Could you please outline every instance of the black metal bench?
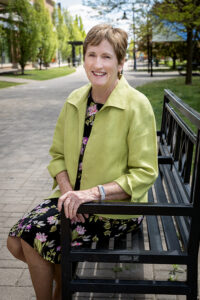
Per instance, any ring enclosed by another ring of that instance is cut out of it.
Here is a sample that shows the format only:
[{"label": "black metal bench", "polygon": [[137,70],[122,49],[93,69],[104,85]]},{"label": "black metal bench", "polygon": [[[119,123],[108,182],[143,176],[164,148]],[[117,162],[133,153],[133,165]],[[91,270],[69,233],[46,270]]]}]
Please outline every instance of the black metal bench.
[{"label": "black metal bench", "polygon": [[[62,210],[61,232],[62,246],[62,300],[72,300],[72,292],[114,293],[137,294],[157,294],[186,295],[188,300],[197,300],[198,252],[199,248],[200,224],[200,115],[184,103],[169,90],[165,90],[161,129],[158,133],[159,151],[158,155],[159,167],[159,176],[154,185],[149,191],[149,203],[89,203],[82,205],[79,209],[79,213],[126,214],[141,214],[145,215],[147,226],[143,226],[134,234],[132,247],[126,248],[126,239],[114,240],[114,249],[109,249],[109,242],[102,245],[96,244],[96,248],[71,248],[70,221],[66,219]],[[115,262],[145,264],[176,264],[185,265],[187,269],[185,281],[156,280],[119,280],[72,278],[72,262]],[[179,112],[197,128],[197,135],[188,127]],[[148,244],[146,248],[144,241],[144,235],[148,235]]]}]

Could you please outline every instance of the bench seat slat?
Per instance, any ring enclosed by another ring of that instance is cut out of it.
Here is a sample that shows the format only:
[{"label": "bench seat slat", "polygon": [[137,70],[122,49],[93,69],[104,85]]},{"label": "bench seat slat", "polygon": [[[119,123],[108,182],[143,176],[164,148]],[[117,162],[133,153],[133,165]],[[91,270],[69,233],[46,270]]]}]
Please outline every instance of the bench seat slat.
[{"label": "bench seat slat", "polygon": [[[181,191],[181,195],[180,192],[180,187],[178,191],[177,190],[174,186],[176,184],[181,185],[180,181],[178,181],[178,174],[174,171],[171,172],[168,166],[164,168],[161,166],[162,173],[164,174],[166,187],[167,188],[170,199],[171,202],[175,204],[180,203],[188,203],[188,199],[186,193],[184,194],[183,188]],[[185,216],[187,217],[179,216],[181,217],[175,217],[176,222],[178,231],[179,231],[180,238],[183,244],[184,249],[187,249],[188,239],[189,235],[190,221],[189,217]],[[173,186],[173,189],[169,188]]]},{"label": "bench seat slat", "polygon": [[[147,226],[149,242],[149,248],[152,250],[162,251],[163,249],[162,245],[162,241],[159,228],[157,216],[147,216],[146,218],[147,222]],[[152,188],[151,188],[148,193],[148,201],[149,203],[153,203],[154,201],[153,195]]]},{"label": "bench seat slat", "polygon": [[[161,219],[166,243],[168,250],[172,250],[176,249],[181,250],[180,244],[179,241],[173,220],[171,216],[162,216]],[[168,203],[168,202],[164,189],[161,178],[161,176],[159,176],[156,181],[155,184],[155,190],[157,198],[157,200],[161,203]]]},{"label": "bench seat slat", "polygon": [[146,217],[147,221],[148,236],[149,240],[149,248],[152,250],[161,251],[163,250],[161,238],[160,234],[160,230],[159,229],[157,217],[153,216],[148,216]]},{"label": "bench seat slat", "polygon": [[132,250],[135,251],[139,251],[144,250],[144,239],[143,224],[141,224],[139,229],[136,232],[132,233]]}]

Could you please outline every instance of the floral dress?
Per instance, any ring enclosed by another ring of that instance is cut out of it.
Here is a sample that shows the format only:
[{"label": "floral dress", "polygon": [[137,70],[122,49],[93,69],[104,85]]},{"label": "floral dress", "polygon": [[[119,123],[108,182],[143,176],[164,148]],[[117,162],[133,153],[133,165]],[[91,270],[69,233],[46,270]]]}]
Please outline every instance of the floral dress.
[{"label": "floral dress", "polygon": [[[60,213],[57,209],[57,204],[58,198],[46,200],[44,201],[31,211],[27,213],[10,229],[9,236],[19,237],[26,241],[33,248],[46,260],[55,264],[59,264],[61,260],[60,228]],[[71,222],[72,234],[72,247],[87,246],[93,242],[104,240],[110,237],[119,237],[135,230],[139,227],[143,219],[143,217],[125,220],[117,219],[103,218],[93,215],[89,215],[89,217],[85,219],[85,223],[77,222]],[[86,113],[84,130],[77,174],[77,178],[75,186],[75,190],[80,190],[80,183],[82,172],[82,164],[84,153],[92,128],[95,118],[96,113],[100,110],[103,105],[94,102],[90,94],[89,94]]]}]

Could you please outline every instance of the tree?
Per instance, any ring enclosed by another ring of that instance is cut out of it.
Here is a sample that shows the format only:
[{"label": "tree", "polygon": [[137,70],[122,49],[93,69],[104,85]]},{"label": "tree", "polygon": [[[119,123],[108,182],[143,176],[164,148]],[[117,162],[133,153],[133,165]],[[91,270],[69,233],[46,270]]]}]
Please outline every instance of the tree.
[{"label": "tree", "polygon": [[8,6],[9,12],[9,23],[8,21],[10,32],[10,45],[14,45],[16,52],[16,60],[20,65],[22,74],[24,74],[24,70],[26,65],[29,60],[34,60],[37,54],[37,48],[39,40],[38,35],[36,17],[35,11],[33,7],[28,0],[17,0],[13,1],[10,1]]},{"label": "tree", "polygon": [[186,77],[185,84],[192,84],[192,69],[193,53],[195,41],[195,36],[199,30],[200,22],[200,0],[164,0],[162,3],[158,2],[154,5],[153,9],[153,13],[158,16],[162,20],[166,20],[172,23],[176,26],[180,32],[182,25],[182,30],[187,32],[187,58]]},{"label": "tree", "polygon": [[50,63],[55,54],[56,49],[57,45],[57,38],[56,33],[54,30],[50,15],[48,9],[45,7],[44,0],[35,0],[34,5],[36,12],[37,24],[38,24],[37,28],[39,36],[38,54],[37,55],[40,65],[40,70],[42,67],[42,63],[46,66]]},{"label": "tree", "polygon": [[68,46],[68,43],[70,36],[69,30],[64,21],[64,18],[61,10],[59,7],[54,9],[54,24],[56,29],[58,41],[58,56],[59,66],[62,58],[62,60],[68,60],[66,59],[70,56],[70,52],[71,48],[69,44]]},{"label": "tree", "polygon": [[4,49],[4,45],[6,36],[6,32],[2,25],[0,23],[0,60],[2,60],[3,56]]}]

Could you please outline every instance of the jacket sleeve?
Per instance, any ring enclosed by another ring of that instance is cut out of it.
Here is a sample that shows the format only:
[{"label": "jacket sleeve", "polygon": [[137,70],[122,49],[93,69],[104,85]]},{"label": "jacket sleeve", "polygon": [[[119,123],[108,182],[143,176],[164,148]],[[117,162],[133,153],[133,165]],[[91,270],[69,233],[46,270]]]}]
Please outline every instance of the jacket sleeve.
[{"label": "jacket sleeve", "polygon": [[62,109],[58,118],[54,133],[52,145],[49,151],[50,156],[51,154],[52,159],[49,164],[48,166],[48,170],[51,176],[53,177],[54,181],[52,190],[53,189],[57,186],[56,175],[62,171],[66,170],[66,168],[64,156],[64,130],[65,126],[66,106],[66,102],[64,106]]},{"label": "jacket sleeve", "polygon": [[158,173],[157,150],[157,138],[154,114],[151,105],[147,99],[138,110],[132,116],[130,123],[129,133],[127,138],[128,150],[128,169],[127,173],[121,176],[115,180],[127,194],[131,195],[131,202],[138,202],[145,199],[145,195],[154,182],[156,178]]}]

